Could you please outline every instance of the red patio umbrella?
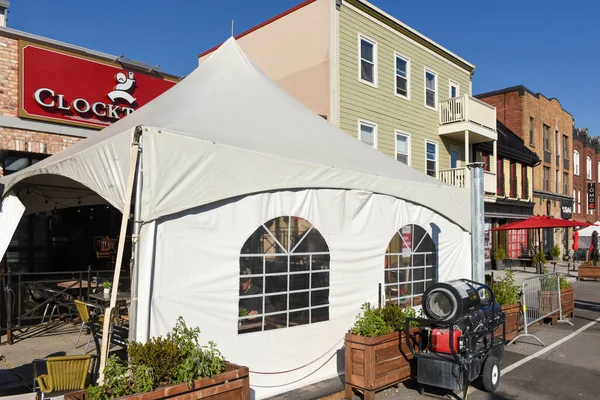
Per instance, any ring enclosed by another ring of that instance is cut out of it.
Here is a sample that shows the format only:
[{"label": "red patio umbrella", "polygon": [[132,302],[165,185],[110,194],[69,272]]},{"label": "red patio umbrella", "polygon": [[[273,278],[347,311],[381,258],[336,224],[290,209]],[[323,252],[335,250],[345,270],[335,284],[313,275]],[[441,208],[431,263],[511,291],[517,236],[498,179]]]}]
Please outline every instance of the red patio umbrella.
[{"label": "red patio umbrella", "polygon": [[[539,246],[538,250],[540,253],[542,248],[541,241],[541,229],[576,227],[583,227],[593,225],[586,222],[582,222],[571,220],[560,219],[547,216],[534,216],[527,219],[503,225],[496,228],[490,229],[490,231],[516,230],[525,229],[538,229]],[[538,274],[540,272],[538,266]]]}]

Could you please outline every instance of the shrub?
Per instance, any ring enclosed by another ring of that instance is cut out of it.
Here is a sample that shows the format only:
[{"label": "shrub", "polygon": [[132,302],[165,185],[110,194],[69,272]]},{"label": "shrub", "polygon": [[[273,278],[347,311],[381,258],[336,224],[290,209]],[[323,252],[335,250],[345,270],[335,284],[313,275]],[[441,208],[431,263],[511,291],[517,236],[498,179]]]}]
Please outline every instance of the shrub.
[{"label": "shrub", "polygon": [[557,279],[555,275],[548,276],[544,276],[550,272],[545,266],[542,270],[542,275],[540,278],[541,290],[544,291],[556,291],[557,289],[557,283],[558,285]]},{"label": "shrub", "polygon": [[545,256],[544,253],[540,252],[539,252],[533,256],[532,261],[533,264],[537,264],[541,262],[543,264],[545,264],[547,261]]},{"label": "shrub", "polygon": [[[370,303],[364,303],[361,307],[361,312],[356,317],[355,325],[349,330],[353,334],[365,337],[374,337],[383,335],[397,331],[405,331],[405,326],[406,318],[420,316],[414,308],[408,307],[404,309],[393,303],[387,303],[383,308],[377,307],[371,307]],[[413,322],[410,327],[415,327],[419,325]]]},{"label": "shrub", "polygon": [[560,255],[560,249],[558,245],[554,245],[550,252],[550,254],[553,258],[555,257],[559,257]]},{"label": "shrub", "polygon": [[570,282],[567,280],[565,276],[561,274],[560,277],[560,289],[566,289],[572,286]]},{"label": "shrub", "polygon": [[518,303],[520,299],[520,287],[516,283],[514,278],[514,274],[512,270],[508,270],[504,278],[500,280],[493,283],[492,288],[494,292],[496,302],[503,306]]},{"label": "shrub", "polygon": [[144,344],[136,343],[130,343],[128,350],[128,363],[125,364],[114,355],[108,359],[104,372],[104,382],[102,386],[88,388],[88,396],[90,400],[109,400],[139,393],[151,391],[162,385],[186,383],[191,387],[194,380],[206,377],[213,377],[225,370],[225,360],[212,341],[208,346],[200,346],[198,341],[200,330],[196,328],[188,328],[180,316],[172,332],[165,337],[153,338]]},{"label": "shrub", "polygon": [[494,253],[493,256],[495,260],[502,261],[506,258],[506,253],[504,249],[500,244]]}]

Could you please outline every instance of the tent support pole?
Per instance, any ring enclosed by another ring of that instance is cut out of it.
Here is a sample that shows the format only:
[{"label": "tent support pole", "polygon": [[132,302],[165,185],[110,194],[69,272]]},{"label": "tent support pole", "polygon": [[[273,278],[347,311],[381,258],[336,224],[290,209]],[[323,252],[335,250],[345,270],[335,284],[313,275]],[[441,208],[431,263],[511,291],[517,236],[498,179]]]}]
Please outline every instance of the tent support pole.
[{"label": "tent support pole", "polygon": [[485,280],[484,242],[484,194],[483,167],[484,163],[478,162],[467,164],[467,166],[471,172],[471,217],[472,265],[472,280],[483,283]]},{"label": "tent support pole", "polygon": [[143,165],[142,164],[142,147],[141,126],[136,127],[136,135],[139,127],[139,140],[138,153],[135,182],[134,213],[134,217],[132,231],[132,258],[130,266],[131,290],[129,317],[129,342],[136,341],[138,301],[139,258],[139,235],[142,227],[141,218],[142,176]]},{"label": "tent support pole", "polygon": [[130,166],[127,177],[127,182],[123,204],[122,220],[121,224],[113,282],[113,289],[111,292],[111,298],[109,307],[105,309],[102,336],[102,342],[100,355],[99,376],[98,384],[102,384],[104,376],[104,371],[108,355],[110,344],[110,330],[113,319],[113,312],[115,308],[117,299],[117,289],[120,278],[121,269],[128,222],[131,209],[131,202],[132,198],[138,158],[139,156],[139,140],[141,133],[141,127],[137,126],[135,129],[133,140],[130,150]]}]

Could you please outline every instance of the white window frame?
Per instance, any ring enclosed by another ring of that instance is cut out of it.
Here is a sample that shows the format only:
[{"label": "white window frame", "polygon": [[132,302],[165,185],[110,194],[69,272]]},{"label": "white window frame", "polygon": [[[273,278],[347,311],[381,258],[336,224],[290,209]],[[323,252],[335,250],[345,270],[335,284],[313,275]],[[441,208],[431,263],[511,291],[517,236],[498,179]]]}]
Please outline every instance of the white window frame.
[{"label": "white window frame", "polygon": [[586,177],[588,180],[592,180],[593,176],[592,171],[592,159],[590,156],[586,156]]},{"label": "white window frame", "polygon": [[[358,63],[358,80],[363,83],[374,87],[378,87],[378,61],[377,63],[378,55],[378,50],[377,41],[374,40],[360,33],[358,35],[358,55],[357,59]],[[362,58],[361,49],[361,41],[363,40],[370,43],[373,45],[373,83],[362,79],[361,68],[361,62]]]},{"label": "white window frame", "polygon": [[449,88],[448,94],[448,98],[452,98],[452,87],[456,87],[456,97],[459,97],[460,95],[460,84],[457,82],[451,79],[449,79],[449,85],[448,90]]},{"label": "white window frame", "polygon": [[[424,76],[423,74],[424,80],[424,84],[423,88],[424,92],[424,106],[429,109],[435,111],[437,111],[438,107],[439,96],[438,83],[439,78],[437,73],[431,69],[426,67],[424,67]],[[427,73],[432,73],[435,77],[435,90],[434,107],[427,105],[427,79],[426,77]]]},{"label": "white window frame", "polygon": [[[411,72],[411,63],[409,58],[397,52],[394,52],[393,66],[394,88],[394,95],[400,98],[410,101],[411,85],[411,78],[410,80],[411,75],[410,70]],[[406,67],[407,77],[406,75],[407,83],[407,96],[404,96],[397,93],[397,81],[396,76],[397,78],[396,63],[398,57],[406,62]]]},{"label": "white window frame", "polygon": [[362,142],[361,135],[362,131],[361,129],[361,125],[365,125],[374,127],[373,136],[374,134],[373,146],[371,146],[375,149],[378,149],[378,127],[376,123],[366,120],[362,119],[358,119],[358,137],[359,141],[360,141],[366,145],[368,145],[366,143]]},{"label": "white window frame", "polygon": [[579,176],[580,174],[580,156],[579,151],[575,149],[573,153],[574,153],[573,160],[573,165],[574,175]]},{"label": "white window frame", "polygon": [[436,161],[435,159],[436,165],[436,173],[435,178],[439,178],[439,146],[437,142],[432,140],[426,139],[425,140],[425,150],[424,148],[425,162],[424,171],[427,176],[427,144],[431,143],[435,146],[436,152]]},{"label": "white window frame", "polygon": [[395,130],[395,135],[394,139],[395,147],[395,157],[398,162],[397,157],[398,152],[397,143],[397,137],[398,135],[403,136],[407,138],[407,164],[405,165],[411,166],[411,135],[408,133],[399,130]]},{"label": "white window frame", "polygon": [[580,214],[581,214],[581,190],[577,190],[577,213]]},{"label": "white window frame", "polygon": [[597,164],[597,181],[600,182],[600,161],[598,161]]}]

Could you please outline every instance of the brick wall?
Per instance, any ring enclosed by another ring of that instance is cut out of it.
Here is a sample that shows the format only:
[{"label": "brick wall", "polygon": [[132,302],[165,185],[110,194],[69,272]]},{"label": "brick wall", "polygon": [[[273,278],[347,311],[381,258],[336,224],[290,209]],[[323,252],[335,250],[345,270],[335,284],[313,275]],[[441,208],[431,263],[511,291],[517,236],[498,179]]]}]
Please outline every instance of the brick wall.
[{"label": "brick wall", "polygon": [[[78,142],[83,139],[76,137],[1,127],[0,128],[0,150],[14,150],[26,152],[49,154],[55,154]],[[18,109],[18,88],[19,84],[18,79],[18,40],[0,36],[0,115],[4,115],[16,117]],[[0,176],[4,175],[0,164]]]},{"label": "brick wall", "polygon": [[529,132],[523,130],[522,119],[522,113],[523,109],[522,100],[518,92],[514,92],[502,93],[479,99],[485,102],[496,107],[496,118],[526,142],[528,142],[528,137],[523,136],[523,132]]}]

